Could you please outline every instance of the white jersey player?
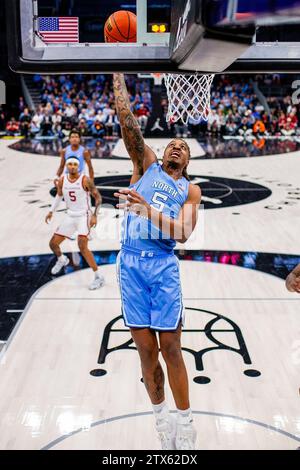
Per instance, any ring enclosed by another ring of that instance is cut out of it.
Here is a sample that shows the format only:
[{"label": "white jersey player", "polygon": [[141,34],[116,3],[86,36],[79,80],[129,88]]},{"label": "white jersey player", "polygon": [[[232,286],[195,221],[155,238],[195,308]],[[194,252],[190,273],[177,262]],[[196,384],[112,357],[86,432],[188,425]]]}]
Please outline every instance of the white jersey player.
[{"label": "white jersey player", "polygon": [[[52,219],[53,214],[59,206],[60,202],[64,199],[67,207],[67,214],[55,232],[50,241],[50,248],[57,257],[57,262],[50,272],[55,275],[59,273],[61,269],[69,264],[69,260],[62,252],[59,245],[67,238],[71,238],[75,231],[78,233],[78,246],[82,255],[95,274],[94,280],[89,287],[92,290],[99,288],[104,284],[104,278],[100,273],[94,257],[92,253],[88,248],[88,238],[92,227],[96,226],[97,222],[97,215],[101,202],[101,197],[92,180],[79,171],[79,159],[76,157],[70,157],[66,162],[68,174],[59,179],[57,187],[57,194],[50,211],[46,217],[46,224]],[[95,210],[93,214],[91,207],[90,195],[94,196],[95,202]]]}]

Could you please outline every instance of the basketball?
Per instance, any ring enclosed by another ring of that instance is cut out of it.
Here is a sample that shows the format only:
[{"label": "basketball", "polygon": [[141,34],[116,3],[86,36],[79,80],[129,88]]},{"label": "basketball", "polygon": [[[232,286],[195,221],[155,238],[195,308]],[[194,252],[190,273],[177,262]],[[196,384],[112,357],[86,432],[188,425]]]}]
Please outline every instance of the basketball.
[{"label": "basketball", "polygon": [[130,42],[128,43],[136,42],[136,15],[129,11],[124,10],[120,10],[112,14],[107,20],[105,24],[104,31],[105,42]]}]

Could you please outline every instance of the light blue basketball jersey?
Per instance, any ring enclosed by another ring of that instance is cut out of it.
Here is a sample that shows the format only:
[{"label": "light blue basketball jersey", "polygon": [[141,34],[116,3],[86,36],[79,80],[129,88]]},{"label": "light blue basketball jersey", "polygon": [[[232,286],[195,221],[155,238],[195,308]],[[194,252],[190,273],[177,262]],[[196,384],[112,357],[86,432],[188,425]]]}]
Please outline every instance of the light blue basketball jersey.
[{"label": "light blue basketball jersey", "polygon": [[[152,206],[168,217],[176,219],[180,211],[188,196],[189,181],[183,177],[176,181],[164,171],[159,163],[154,162],[147,170],[138,182],[131,186]],[[136,250],[158,252],[171,252],[176,244],[176,241],[167,234],[163,233],[149,220],[136,215],[135,213],[125,212],[122,234],[122,246]]]},{"label": "light blue basketball jersey", "polygon": [[[85,149],[83,146],[79,146],[78,150],[76,151],[72,150],[71,145],[70,145],[66,147],[65,154],[65,161],[72,156],[76,156],[79,160],[80,161],[79,168],[79,173],[81,173],[84,171],[85,165],[84,153]],[[65,173],[67,173],[67,169],[65,166]]]}]

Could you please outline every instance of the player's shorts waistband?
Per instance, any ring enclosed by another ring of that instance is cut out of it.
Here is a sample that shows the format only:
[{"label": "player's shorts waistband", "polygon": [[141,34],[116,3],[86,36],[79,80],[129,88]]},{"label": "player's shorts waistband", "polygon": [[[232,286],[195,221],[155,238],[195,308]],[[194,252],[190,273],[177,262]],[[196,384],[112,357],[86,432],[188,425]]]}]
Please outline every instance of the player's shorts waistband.
[{"label": "player's shorts waistband", "polygon": [[159,252],[144,250],[138,250],[134,248],[130,247],[126,245],[122,245],[121,250],[121,251],[131,253],[143,258],[152,258],[172,256],[174,255],[174,251],[163,252]]},{"label": "player's shorts waistband", "polygon": [[85,210],[77,211],[67,210],[67,215],[73,218],[86,216],[90,215],[90,211]]}]

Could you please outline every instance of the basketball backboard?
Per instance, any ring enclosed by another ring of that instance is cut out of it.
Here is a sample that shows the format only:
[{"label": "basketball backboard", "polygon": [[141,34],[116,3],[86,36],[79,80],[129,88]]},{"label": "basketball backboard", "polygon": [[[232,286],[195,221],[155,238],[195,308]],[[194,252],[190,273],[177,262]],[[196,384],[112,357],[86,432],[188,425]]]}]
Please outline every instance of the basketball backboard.
[{"label": "basketball backboard", "polygon": [[[300,69],[300,1],[292,0],[194,0],[127,0],[125,4],[120,0],[6,0],[6,8],[10,67],[17,72],[38,73],[73,73],[98,72],[107,73],[115,71],[134,73],[143,72],[186,72],[197,71],[206,73],[271,71],[285,71],[294,72]],[[125,44],[104,44],[103,28],[105,21],[111,13],[121,9],[127,9],[137,14],[137,42]],[[46,43],[40,32],[41,18],[78,18],[78,42]],[[299,24],[289,42],[277,38],[273,28],[282,28],[277,32]],[[155,23],[164,25],[163,32],[152,32],[153,25],[160,31]],[[272,31],[271,38],[268,42],[268,31]],[[260,31],[264,32],[261,40]]]}]

